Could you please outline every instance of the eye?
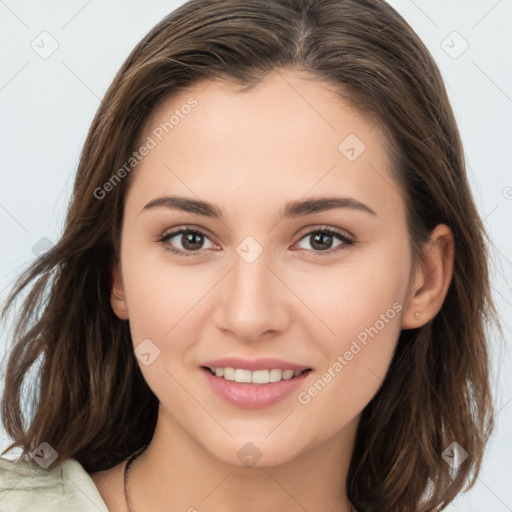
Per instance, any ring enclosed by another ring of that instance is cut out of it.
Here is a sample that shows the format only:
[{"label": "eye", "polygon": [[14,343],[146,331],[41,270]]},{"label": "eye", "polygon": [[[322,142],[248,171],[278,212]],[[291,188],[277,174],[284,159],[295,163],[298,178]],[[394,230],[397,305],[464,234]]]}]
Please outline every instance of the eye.
[{"label": "eye", "polygon": [[[166,249],[180,256],[191,256],[200,254],[203,249],[214,248],[219,249],[220,247],[212,242],[204,232],[198,229],[188,227],[175,230],[164,234],[157,238],[157,242],[163,243]],[[324,255],[331,254],[340,250],[346,249],[354,245],[355,241],[342,232],[329,227],[322,227],[310,231],[303,236],[298,243],[299,247],[313,253],[320,255]],[[340,243],[335,244],[336,238]]]},{"label": "eye", "polygon": [[[329,227],[322,227],[309,232],[300,239],[299,244],[304,243],[301,248],[314,251],[312,252],[320,253],[325,252],[329,254],[348,248],[356,243],[354,241],[342,232]],[[334,244],[336,239],[337,239],[341,242],[335,245]]]},{"label": "eye", "polygon": [[[205,233],[199,230],[187,227],[164,234],[156,240],[164,244],[166,249],[181,256],[197,255],[202,249],[217,247],[208,237]],[[204,245],[207,240],[209,244],[205,247]]]}]

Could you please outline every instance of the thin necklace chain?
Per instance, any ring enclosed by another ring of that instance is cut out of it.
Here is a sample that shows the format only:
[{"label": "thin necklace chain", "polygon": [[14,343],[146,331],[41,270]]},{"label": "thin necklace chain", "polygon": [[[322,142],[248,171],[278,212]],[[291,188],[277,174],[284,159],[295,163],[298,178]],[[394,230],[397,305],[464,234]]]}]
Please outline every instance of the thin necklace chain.
[{"label": "thin necklace chain", "polygon": [[[148,445],[144,445],[133,454],[130,457],[127,461],[125,465],[124,474],[124,489],[126,505],[128,512],[133,512],[131,506],[131,502],[129,496],[128,487],[128,483],[129,469],[134,460],[142,454],[146,449]],[[357,512],[350,501],[350,512]]]}]

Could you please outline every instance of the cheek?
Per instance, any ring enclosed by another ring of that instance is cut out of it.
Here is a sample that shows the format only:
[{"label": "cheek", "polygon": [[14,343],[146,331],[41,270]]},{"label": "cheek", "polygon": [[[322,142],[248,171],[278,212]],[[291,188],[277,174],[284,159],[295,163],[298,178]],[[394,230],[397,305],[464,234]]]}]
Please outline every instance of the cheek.
[{"label": "cheek", "polygon": [[213,278],[208,270],[197,267],[192,272],[189,266],[181,267],[170,262],[163,250],[143,250],[137,251],[127,239],[124,248],[122,264],[125,290],[128,306],[130,325],[135,346],[141,339],[154,337],[164,343],[171,337],[174,330],[183,327],[183,322],[188,322],[190,313],[209,288],[208,284]]},{"label": "cheek", "polygon": [[401,323],[408,280],[409,262],[405,257],[398,262],[396,254],[408,254],[397,246],[395,250],[381,252],[379,258],[352,266],[340,267],[335,273],[332,268],[326,271],[325,286],[319,288],[317,276],[301,281],[300,293],[308,298],[308,305],[328,328],[320,327],[318,321],[312,320],[310,324],[310,337],[316,340],[324,366],[318,370],[317,379],[297,397],[299,404],[311,413],[311,417],[323,418],[320,423],[332,426],[333,431],[357,415],[374,396],[382,384],[392,359],[401,330]]},{"label": "cheek", "polygon": [[[402,258],[398,262],[395,251],[391,250],[387,252],[383,251],[360,259],[356,256],[345,264],[337,267],[325,267],[310,273],[304,272],[294,280],[294,290],[304,301],[315,315],[317,328],[319,320],[323,325],[322,331],[330,341],[326,343],[326,348],[330,352],[342,349],[362,332],[360,339],[364,338],[365,329],[375,325],[385,338],[388,331],[399,332],[400,318],[408,283],[409,265],[407,258]],[[315,322],[312,316],[311,325]]]},{"label": "cheek", "polygon": [[318,369],[314,377],[297,395],[297,412],[309,420],[303,422],[304,430],[300,433],[306,438],[316,439],[320,430],[324,437],[335,435],[359,415],[377,393],[384,380],[393,356],[400,333],[402,304],[398,301],[392,302],[383,294],[380,298],[364,301],[360,309],[352,303],[350,312],[339,310],[336,318],[332,316],[335,335],[324,335],[322,340],[316,339],[322,346],[325,364]]}]

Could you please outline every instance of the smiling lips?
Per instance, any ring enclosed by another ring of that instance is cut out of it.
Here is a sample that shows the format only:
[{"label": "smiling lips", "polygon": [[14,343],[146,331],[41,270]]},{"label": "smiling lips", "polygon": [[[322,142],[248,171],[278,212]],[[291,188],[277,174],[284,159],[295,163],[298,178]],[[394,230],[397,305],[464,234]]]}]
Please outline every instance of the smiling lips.
[{"label": "smiling lips", "polygon": [[201,368],[214,392],[226,401],[241,408],[252,409],[267,407],[283,399],[300,386],[312,369],[280,360],[268,358],[250,361],[236,358],[225,358],[206,362]]}]

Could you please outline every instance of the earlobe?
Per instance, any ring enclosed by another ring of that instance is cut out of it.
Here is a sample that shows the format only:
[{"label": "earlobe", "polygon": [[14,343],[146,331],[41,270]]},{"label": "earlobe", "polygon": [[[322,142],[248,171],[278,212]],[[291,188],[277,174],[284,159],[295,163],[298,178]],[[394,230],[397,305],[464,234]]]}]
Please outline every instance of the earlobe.
[{"label": "earlobe", "polygon": [[420,327],[434,318],[441,308],[449,288],[453,273],[454,253],[454,243],[453,234],[450,228],[443,224],[439,224],[432,232],[429,240],[424,247],[422,260],[418,263],[406,303],[406,307],[402,319],[402,329],[411,329]]},{"label": "earlobe", "polygon": [[124,287],[122,281],[121,273],[117,264],[114,264],[112,271],[112,283],[111,296],[110,300],[112,308],[114,312],[120,319],[124,320],[128,320],[128,312],[125,295],[124,294]]}]

